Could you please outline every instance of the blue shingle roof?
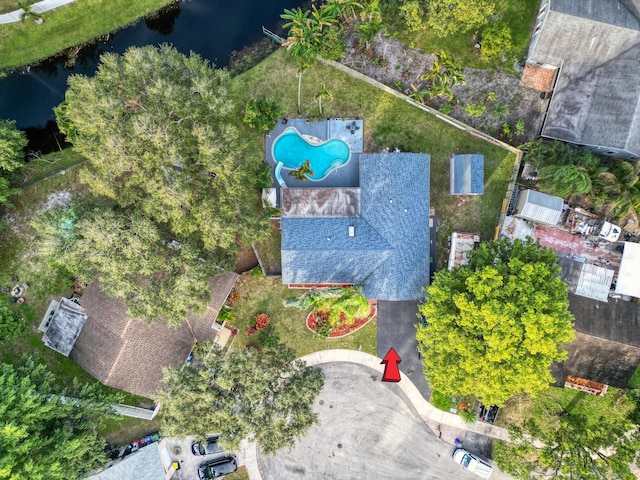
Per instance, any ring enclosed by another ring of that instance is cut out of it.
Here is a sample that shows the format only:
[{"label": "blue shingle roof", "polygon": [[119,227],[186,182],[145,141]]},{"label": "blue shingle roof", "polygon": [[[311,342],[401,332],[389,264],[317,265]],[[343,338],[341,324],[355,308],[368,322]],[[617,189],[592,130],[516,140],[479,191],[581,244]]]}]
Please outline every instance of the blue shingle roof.
[{"label": "blue shingle roof", "polygon": [[465,154],[463,155],[454,155],[451,160],[451,195],[476,194],[484,194],[484,159],[483,155],[475,154]]},{"label": "blue shingle roof", "polygon": [[[405,153],[362,154],[360,161],[361,217],[282,218],[282,283],[350,283],[362,286],[366,297],[382,300],[410,300],[423,298],[422,288],[429,282],[429,155]],[[348,237],[349,225],[354,227],[355,236]]]}]

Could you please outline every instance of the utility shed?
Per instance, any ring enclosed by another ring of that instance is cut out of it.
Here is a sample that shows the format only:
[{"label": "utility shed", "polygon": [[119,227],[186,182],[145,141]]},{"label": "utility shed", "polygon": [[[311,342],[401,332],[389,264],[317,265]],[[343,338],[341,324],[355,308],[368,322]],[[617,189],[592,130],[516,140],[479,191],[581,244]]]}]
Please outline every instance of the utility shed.
[{"label": "utility shed", "polygon": [[552,225],[556,225],[560,219],[563,209],[563,198],[548,195],[534,190],[525,190],[520,192],[515,211],[514,216],[529,220],[536,222]]},{"label": "utility shed", "polygon": [[624,248],[617,279],[615,292],[623,295],[627,295],[633,297],[640,298],[640,244],[631,242],[624,242]]},{"label": "utility shed", "polygon": [[474,249],[476,244],[480,242],[480,237],[478,234],[459,232],[453,232],[451,236],[450,245],[450,251],[448,265],[448,269],[451,270],[456,267],[468,264],[468,253]]},{"label": "utility shed", "polygon": [[451,195],[479,195],[484,193],[484,155],[474,154],[453,155],[450,162],[450,191]]},{"label": "utility shed", "polygon": [[45,332],[42,340],[45,345],[54,350],[68,357],[71,352],[80,333],[87,319],[87,315],[82,307],[74,301],[63,297],[60,301],[52,300],[48,309],[39,327],[40,331]]}]

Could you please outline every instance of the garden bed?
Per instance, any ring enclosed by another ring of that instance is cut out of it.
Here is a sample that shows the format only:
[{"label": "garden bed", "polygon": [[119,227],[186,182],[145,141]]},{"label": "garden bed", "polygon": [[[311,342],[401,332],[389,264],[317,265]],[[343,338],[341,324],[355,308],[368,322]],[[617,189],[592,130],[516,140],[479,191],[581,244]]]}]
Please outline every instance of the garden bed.
[{"label": "garden bed", "polygon": [[306,325],[309,330],[315,334],[325,336],[318,331],[322,331],[323,325],[329,326],[327,338],[340,338],[355,332],[364,326],[377,315],[377,308],[376,304],[371,304],[369,315],[363,318],[356,318],[354,322],[350,324],[340,324],[333,326],[328,325],[329,311],[317,312],[310,312],[306,318]]}]

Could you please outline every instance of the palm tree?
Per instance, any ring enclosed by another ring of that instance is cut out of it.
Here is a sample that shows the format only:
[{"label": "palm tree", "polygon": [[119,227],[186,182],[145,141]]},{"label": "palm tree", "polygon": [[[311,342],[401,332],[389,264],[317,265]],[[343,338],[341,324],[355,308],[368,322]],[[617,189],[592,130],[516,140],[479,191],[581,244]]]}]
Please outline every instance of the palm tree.
[{"label": "palm tree", "polygon": [[327,98],[328,100],[332,100],[333,96],[331,92],[330,91],[326,89],[326,86],[324,82],[320,82],[320,88],[318,92],[316,93],[314,98],[318,101],[320,115],[322,116],[322,100],[323,98]]},{"label": "palm tree", "polygon": [[298,169],[290,171],[289,175],[294,178],[303,181],[307,181],[309,177],[313,176],[315,172],[311,168],[310,160],[306,159],[303,163]]},{"label": "palm tree", "polygon": [[622,160],[618,160],[611,171],[601,169],[595,173],[594,183],[596,190],[604,196],[607,216],[617,221],[621,221],[628,217],[630,217],[637,221],[638,215],[640,211],[640,165]]},{"label": "palm tree", "polygon": [[592,180],[587,170],[583,167],[575,165],[553,165],[544,167],[540,171],[540,177],[541,189],[553,194],[564,198],[570,195],[580,195],[591,194],[593,189]]}]

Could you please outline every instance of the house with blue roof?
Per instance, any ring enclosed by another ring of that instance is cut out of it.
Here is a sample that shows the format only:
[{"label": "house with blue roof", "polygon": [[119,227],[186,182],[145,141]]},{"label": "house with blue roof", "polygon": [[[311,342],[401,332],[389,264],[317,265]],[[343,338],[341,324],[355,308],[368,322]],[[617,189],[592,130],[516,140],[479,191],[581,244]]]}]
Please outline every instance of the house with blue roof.
[{"label": "house with blue roof", "polygon": [[363,293],[370,299],[394,301],[418,300],[424,297],[423,286],[428,285],[430,276],[429,251],[429,206],[430,158],[428,154],[394,152],[360,155],[359,187],[282,188],[282,200],[282,282],[291,285],[355,285],[363,287]]},{"label": "house with blue roof", "polygon": [[452,156],[450,164],[450,191],[451,195],[479,195],[484,193],[484,156],[479,154],[460,154]]}]

